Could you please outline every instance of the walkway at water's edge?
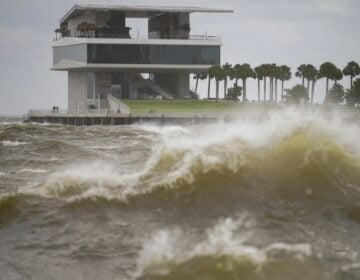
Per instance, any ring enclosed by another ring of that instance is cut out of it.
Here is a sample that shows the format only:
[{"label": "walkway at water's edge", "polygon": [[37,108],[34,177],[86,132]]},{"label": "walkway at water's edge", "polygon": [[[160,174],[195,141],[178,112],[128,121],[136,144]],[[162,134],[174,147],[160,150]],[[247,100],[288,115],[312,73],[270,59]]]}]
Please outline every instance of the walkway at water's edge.
[{"label": "walkway at water's edge", "polygon": [[[247,119],[256,120],[263,120],[268,118],[268,114],[277,110],[245,110],[241,112],[229,112],[225,113],[217,112],[203,114],[177,113],[165,113],[167,114],[151,113],[125,114],[60,114],[54,113],[38,114],[34,113],[30,114],[24,118],[24,122],[45,123],[50,123],[66,125],[74,125],[78,126],[87,125],[128,125],[136,123],[147,123],[170,124],[180,124],[184,125],[193,124],[206,124],[220,122],[229,122]],[[341,116],[342,119],[354,121],[360,121],[360,110],[358,109],[324,107],[319,110],[325,117],[330,118],[337,116]],[[313,108],[304,108],[304,114]]]}]

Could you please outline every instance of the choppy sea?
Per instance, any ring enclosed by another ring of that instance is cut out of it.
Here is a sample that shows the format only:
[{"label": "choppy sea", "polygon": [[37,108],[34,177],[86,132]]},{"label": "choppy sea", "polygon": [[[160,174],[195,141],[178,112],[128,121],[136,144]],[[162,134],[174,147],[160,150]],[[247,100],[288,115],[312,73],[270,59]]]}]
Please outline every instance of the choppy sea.
[{"label": "choppy sea", "polygon": [[123,126],[96,126],[82,127],[42,124],[23,124],[20,119],[0,118],[0,279],[172,279],[237,279],[312,280],[327,279],[341,280],[360,279],[360,123],[342,120],[341,116],[324,117],[321,113],[290,108],[271,113],[262,120],[241,119],[237,122],[187,126],[158,126],[154,124]]}]

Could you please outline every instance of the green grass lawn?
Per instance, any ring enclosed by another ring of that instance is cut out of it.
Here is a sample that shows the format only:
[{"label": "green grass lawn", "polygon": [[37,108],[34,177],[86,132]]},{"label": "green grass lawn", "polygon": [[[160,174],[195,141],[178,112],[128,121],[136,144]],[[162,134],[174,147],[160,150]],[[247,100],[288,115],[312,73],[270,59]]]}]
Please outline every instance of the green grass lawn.
[{"label": "green grass lawn", "polygon": [[235,111],[241,108],[246,107],[246,108],[257,107],[262,104],[256,104],[248,103],[244,105],[243,103],[239,102],[228,101],[220,100],[216,102],[215,100],[121,100],[131,108],[131,112],[138,113],[146,113],[150,112],[157,113],[198,113],[221,112],[228,112]]}]

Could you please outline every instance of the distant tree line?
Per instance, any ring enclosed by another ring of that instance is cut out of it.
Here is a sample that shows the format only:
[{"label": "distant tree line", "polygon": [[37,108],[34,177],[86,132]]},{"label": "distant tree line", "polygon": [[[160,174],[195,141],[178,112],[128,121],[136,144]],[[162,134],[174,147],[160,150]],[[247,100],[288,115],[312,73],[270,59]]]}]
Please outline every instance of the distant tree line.
[{"label": "distant tree line", "polygon": [[[247,103],[247,79],[257,79],[257,101],[298,103],[303,102],[313,104],[314,100],[315,86],[318,80],[322,79],[326,79],[325,99],[324,103],[332,103],[336,104],[343,103],[350,105],[360,104],[360,78],[356,78],[360,75],[360,65],[354,61],[350,61],[345,68],[341,70],[337,66],[330,62],[326,62],[320,65],[319,70],[313,64],[301,64],[297,69],[294,76],[301,79],[301,83],[290,89],[285,89],[284,84],[292,78],[291,68],[287,65],[263,64],[253,68],[248,63],[232,65],[227,63],[222,66],[216,64],[210,68],[207,73],[197,73],[193,76],[196,81],[195,92],[197,95],[199,80],[208,80],[208,87],[207,98],[211,100],[211,81],[215,78],[216,88],[215,100],[220,99],[220,82],[223,82],[224,87],[223,92],[223,99],[238,100],[242,95],[242,101]],[[350,88],[346,90],[339,82],[343,79],[343,75],[350,77]],[[229,80],[234,82],[233,86],[228,89],[228,84]],[[329,84],[330,80],[334,82],[331,88]],[[279,82],[281,87],[279,95]],[[241,80],[241,86],[238,84]]]}]

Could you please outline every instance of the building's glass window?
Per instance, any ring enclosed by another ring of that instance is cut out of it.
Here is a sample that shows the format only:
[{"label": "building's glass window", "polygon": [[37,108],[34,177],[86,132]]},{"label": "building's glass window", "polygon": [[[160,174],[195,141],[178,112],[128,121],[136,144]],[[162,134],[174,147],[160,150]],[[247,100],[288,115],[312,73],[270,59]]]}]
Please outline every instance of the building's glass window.
[{"label": "building's glass window", "polygon": [[214,65],[220,63],[220,46],[198,46],[176,45],[136,45],[88,44],[88,63],[139,64],[168,64],[191,65]]},{"label": "building's glass window", "polygon": [[111,74],[111,91],[112,95],[120,99],[125,99],[129,98],[129,75],[126,73],[114,72],[112,73]]}]

